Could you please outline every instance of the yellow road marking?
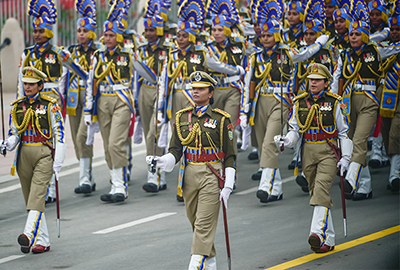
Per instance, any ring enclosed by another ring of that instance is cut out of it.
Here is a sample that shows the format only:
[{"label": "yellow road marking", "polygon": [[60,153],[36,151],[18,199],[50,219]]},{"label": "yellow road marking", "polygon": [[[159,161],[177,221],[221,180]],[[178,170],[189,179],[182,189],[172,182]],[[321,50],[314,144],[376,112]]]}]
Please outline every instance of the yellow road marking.
[{"label": "yellow road marking", "polygon": [[351,248],[356,246],[382,238],[386,236],[400,231],[400,224],[391,228],[387,229],[365,236],[345,243],[335,246],[335,250],[325,253],[315,253],[298,258],[285,263],[280,264],[269,268],[263,270],[278,270],[288,269],[299,265],[304,264],[317,259]]}]

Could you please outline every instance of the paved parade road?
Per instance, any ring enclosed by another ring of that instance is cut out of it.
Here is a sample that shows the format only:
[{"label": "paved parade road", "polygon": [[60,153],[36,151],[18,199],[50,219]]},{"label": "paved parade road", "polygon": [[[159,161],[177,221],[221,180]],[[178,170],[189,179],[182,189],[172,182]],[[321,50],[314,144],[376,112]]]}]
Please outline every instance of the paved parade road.
[{"label": "paved parade road", "polygon": [[[94,161],[94,175],[97,182],[97,190],[91,196],[79,196],[72,191],[78,182],[78,165],[73,162],[63,168],[60,179],[61,229],[61,238],[57,238],[56,217],[56,204],[47,205],[46,214],[51,243],[51,251],[44,254],[24,254],[20,252],[16,239],[23,230],[27,218],[21,190],[17,180],[0,181],[0,269],[136,269],[141,270],[172,269],[187,269],[190,258],[191,236],[191,226],[186,217],[184,205],[175,200],[178,168],[167,176],[168,189],[157,194],[148,194],[141,190],[147,176],[144,144],[135,147],[133,177],[130,183],[128,200],[120,204],[108,204],[100,201],[100,195],[109,191],[108,169],[103,158],[99,155]],[[307,194],[301,191],[287,167],[293,151],[288,148],[280,158],[284,195],[283,201],[261,204],[255,196],[258,182],[251,180],[251,174],[258,169],[258,162],[246,159],[249,151],[238,153],[238,184],[229,201],[228,215],[232,258],[232,269],[282,269],[294,267],[293,269],[399,269],[399,195],[386,190],[389,167],[371,171],[373,180],[373,198],[366,201],[347,201],[348,237],[344,239],[340,195],[337,177],[332,188],[334,207],[332,212],[336,235],[336,251],[322,255],[313,254],[307,242],[312,213]],[[227,269],[225,242],[221,213],[216,239],[218,269]]]}]

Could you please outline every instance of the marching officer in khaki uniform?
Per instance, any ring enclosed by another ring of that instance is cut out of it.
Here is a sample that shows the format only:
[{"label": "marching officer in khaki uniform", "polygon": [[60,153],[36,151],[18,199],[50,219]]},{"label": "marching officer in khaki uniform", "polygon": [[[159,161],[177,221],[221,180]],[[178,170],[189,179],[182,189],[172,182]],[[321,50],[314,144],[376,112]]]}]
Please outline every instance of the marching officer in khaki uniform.
[{"label": "marching officer in khaki uniform", "polygon": [[[86,80],[68,71],[67,78],[67,113],[69,116],[71,134],[74,145],[76,156],[80,163],[79,186],[74,189],[75,193],[80,194],[88,194],[95,190],[95,183],[92,174],[93,145],[87,145],[87,127],[84,120],[84,110],[86,99],[85,93],[87,85]],[[96,5],[95,1],[87,2],[79,0],[77,2],[76,9],[83,17],[77,20],[77,35],[79,44],[70,46],[68,49],[74,62],[78,64],[88,71],[91,62],[91,58],[96,50],[102,48],[102,45],[93,43],[96,38],[95,32],[97,25],[95,16],[93,17],[96,13]]]},{"label": "marching officer in khaki uniform", "polygon": [[351,48],[342,52],[341,56],[338,60],[337,67],[334,74],[334,83],[331,90],[335,93],[343,94],[344,111],[349,118],[350,125],[349,136],[352,139],[354,146],[349,167],[344,184],[346,198],[356,200],[364,200],[372,197],[371,177],[366,159],[367,151],[367,140],[377,120],[379,104],[376,94],[378,80],[381,74],[380,68],[381,64],[381,59],[386,59],[392,55],[400,52],[400,42],[394,43],[389,46],[381,47],[369,42],[369,24],[366,19],[368,15],[366,10],[366,6],[358,5],[356,11],[351,13],[357,14],[358,18],[351,24],[349,30]]},{"label": "marching officer in khaki uniform", "polygon": [[[212,29],[211,33],[214,40],[206,45],[207,49],[215,55],[218,60],[232,66],[243,65],[243,61],[246,49],[245,40],[242,36],[233,37],[232,30],[235,25],[235,21],[238,20],[238,16],[233,13],[228,14],[225,9],[221,10],[221,1],[209,1],[207,4],[206,9],[212,17]],[[241,73],[238,72],[236,75],[228,75],[216,71],[210,70],[213,77],[218,83],[215,89],[214,102],[215,100],[214,107],[222,109],[231,115],[231,121],[234,126],[236,126],[242,106],[242,97],[244,89],[244,85]],[[237,135],[234,131],[234,148],[237,153]],[[225,1],[224,4],[229,6],[233,4],[229,1]],[[232,5],[231,10],[237,9]]]},{"label": "marching officer in khaki uniform", "polygon": [[[164,34],[164,20],[165,14],[157,13],[151,5],[154,2],[148,1],[146,8],[146,12],[144,20],[145,34],[147,42],[139,46],[138,50],[138,54],[143,61],[158,77],[162,75],[162,70],[167,60],[168,53],[174,46],[174,43],[165,41]],[[142,77],[138,79],[140,84],[138,96],[138,108],[146,144],[147,156],[154,155],[156,129],[155,129],[154,122],[158,112],[155,112],[155,105],[158,88],[157,84],[146,80]],[[167,188],[164,171],[158,169],[155,174],[148,172],[147,181],[142,188],[147,192],[154,193]],[[157,146],[156,149],[157,155],[162,155],[166,150]],[[160,134],[160,127],[157,127],[157,134]]]},{"label": "marching officer in khaki uniform", "polygon": [[[44,81],[44,85],[41,93],[56,99],[58,105],[61,109],[63,118],[65,115],[66,103],[65,99],[66,91],[65,87],[66,83],[67,71],[69,70],[86,81],[88,73],[80,65],[75,63],[71,57],[69,52],[57,46],[50,44],[50,40],[54,35],[52,31],[53,24],[55,24],[57,17],[57,11],[54,2],[51,0],[46,1],[42,0],[36,1],[28,0],[28,15],[34,17],[33,22],[33,34],[35,45],[25,49],[21,57],[18,83],[17,88],[17,99],[25,96],[24,91],[22,77],[23,77],[22,70],[26,67],[34,67],[47,75]],[[46,202],[55,202],[56,193],[55,192],[55,181],[53,176],[48,192]]]},{"label": "marching officer in khaki uniform", "polygon": [[[329,193],[339,165],[342,176],[348,165],[352,151],[352,142],[347,135],[348,127],[347,122],[340,106],[341,97],[328,91],[328,87],[332,76],[328,69],[324,65],[315,63],[308,67],[309,90],[295,98],[295,103],[289,121],[289,131],[287,135],[283,137],[277,135],[274,139],[278,147],[282,145],[289,147],[295,145],[300,138],[302,141],[302,167],[309,185],[310,199],[310,203],[314,208],[310,232],[308,240],[312,250],[317,253],[323,253],[333,250],[335,245],[335,235],[332,218],[331,209],[333,205],[331,197]],[[337,146],[339,140],[342,153],[342,157],[339,162],[336,157],[331,144]]]},{"label": "marching officer in khaki uniform", "polygon": [[[28,215],[24,231],[18,238],[22,253],[29,253],[31,248],[33,253],[42,253],[50,250],[50,243],[45,214],[45,202],[48,185],[53,174],[58,175],[65,157],[66,149],[64,128],[64,124],[60,108],[57,104],[55,99],[39,93],[43,87],[44,80],[48,75],[32,67],[24,67],[22,81],[24,84],[25,95],[12,103],[10,137],[6,140],[1,142],[1,150],[7,149],[10,152],[18,146],[15,159],[11,172],[13,175],[15,172],[15,166],[19,177]],[[55,155],[52,154],[53,148],[53,138],[55,143]]]},{"label": "marching officer in khaki uniform", "polygon": [[[155,158],[157,167],[162,168],[168,172],[173,170],[175,163],[181,160],[179,180],[179,189],[182,189],[187,215],[194,231],[189,269],[216,269],[214,239],[217,227],[220,204],[220,200],[224,200],[226,206],[235,181],[235,161],[236,157],[233,146],[233,126],[227,113],[219,109],[213,109],[211,105],[213,102],[214,88],[217,82],[205,72],[200,71],[190,74],[192,93],[196,106],[187,108],[177,112],[175,126],[171,140],[168,154]],[[217,175],[212,171],[219,172],[225,167],[225,184],[219,186]],[[152,158],[149,158],[147,164],[152,164]]]},{"label": "marching officer in khaki uniform", "polygon": [[[314,63],[320,63],[325,65],[332,75],[334,69],[333,50],[333,46],[328,43],[320,49],[311,57],[304,61],[300,62],[294,70],[295,81],[294,92],[296,95],[307,91],[307,86],[308,80],[306,79],[308,75],[308,66]],[[317,38],[321,36],[326,30],[322,19],[325,17],[324,10],[320,8],[324,4],[320,1],[319,5],[315,4],[306,6],[305,13],[306,14],[305,21],[303,25],[304,39],[308,45],[314,44]],[[301,161],[299,150],[301,146],[299,142],[296,146],[294,156],[292,162],[294,166],[296,178],[296,183],[301,186],[303,191],[308,193],[308,184],[303,172],[298,176],[298,168]],[[314,3],[318,3],[318,1],[314,1]]]},{"label": "marching officer in khaki uniform", "polygon": [[133,50],[119,47],[123,40],[124,25],[120,21],[120,15],[124,12],[123,7],[119,7],[114,4],[111,8],[108,19],[104,24],[104,43],[107,48],[97,50],[92,58],[92,62],[90,67],[88,85],[86,93],[85,122],[90,125],[98,121],[104,145],[106,162],[110,170],[111,182],[111,191],[107,194],[101,195],[101,200],[107,202],[122,202],[128,197],[127,182],[128,159],[126,145],[131,125],[131,121],[134,113],[134,104],[131,86],[132,86],[132,73],[134,69],[149,81],[155,82],[155,76],[149,68],[136,61]]},{"label": "marching officer in khaki uniform", "polygon": [[255,136],[261,153],[260,166],[262,171],[260,184],[256,195],[260,202],[264,203],[281,200],[283,192],[278,160],[279,151],[276,148],[273,138],[280,133],[283,128],[283,123],[287,121],[293,93],[290,86],[293,82],[291,74],[292,64],[304,61],[312,56],[321,49],[328,39],[328,35],[323,35],[316,40],[316,43],[306,47],[301,52],[295,49],[289,50],[288,46],[281,43],[282,39],[280,32],[279,20],[283,13],[277,2],[269,0],[268,5],[278,11],[269,13],[264,6],[267,2],[259,5],[259,11],[256,20],[260,23],[263,48],[259,50],[251,56],[250,60],[249,69],[246,74],[244,100],[245,107],[250,107],[249,116],[243,112],[240,117],[240,124],[243,130],[249,129],[254,125]]}]

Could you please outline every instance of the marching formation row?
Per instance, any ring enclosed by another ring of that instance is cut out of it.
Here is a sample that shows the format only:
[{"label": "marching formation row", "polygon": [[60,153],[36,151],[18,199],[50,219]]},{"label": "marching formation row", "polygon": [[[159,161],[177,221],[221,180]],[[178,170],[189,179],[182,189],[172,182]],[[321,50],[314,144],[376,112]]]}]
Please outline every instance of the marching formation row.
[{"label": "marching formation row", "polygon": [[[1,143],[1,151],[18,149],[12,170],[19,175],[28,213],[25,229],[18,239],[22,252],[43,253],[51,248],[44,214],[45,204],[56,201],[57,176],[62,166],[66,152],[64,120],[68,114],[76,155],[80,163],[80,178],[75,193],[86,194],[95,191],[96,184],[92,176],[93,135],[100,131],[104,144],[105,158],[110,171],[111,191],[100,196],[104,202],[122,202],[128,198],[128,186],[132,164],[132,143],[140,143],[145,138],[149,172],[143,188],[146,192],[158,192],[167,188],[165,173],[172,171],[176,163],[180,163],[177,199],[184,202],[194,233],[189,269],[216,269],[214,239],[221,200],[225,206],[236,182],[236,164],[237,148],[253,147],[260,158],[260,169],[252,178],[261,180],[256,195],[262,204],[282,200],[283,194],[277,155],[286,147],[294,148],[295,152],[291,165],[297,175],[300,166],[303,172],[295,179],[304,192],[310,192],[310,203],[314,208],[309,241],[312,250],[319,253],[334,250],[335,236],[331,214],[332,202],[329,192],[338,168],[340,175],[345,177],[342,187],[346,199],[364,200],[372,197],[371,178],[366,158],[368,139],[373,131],[373,148],[370,165],[382,167],[386,155],[391,164],[388,189],[398,193],[400,182],[400,122],[399,95],[400,73],[400,4],[398,0],[386,3],[382,0],[312,0],[296,1],[268,0],[250,1],[248,8],[237,9],[233,0],[177,0],[179,24],[167,24],[171,1],[149,0],[146,5],[144,19],[144,37],[127,28],[129,0],[110,0],[110,10],[100,42],[96,41],[96,0],[76,0],[76,9],[82,16],[77,22],[77,36],[79,43],[65,50],[49,43],[57,16],[55,5],[51,0],[28,1],[28,15],[35,17],[33,27],[34,46],[25,49],[21,58],[17,97],[12,106],[10,137]],[[168,142],[168,128],[172,128],[172,139]],[[287,124],[288,134],[282,133]]]}]

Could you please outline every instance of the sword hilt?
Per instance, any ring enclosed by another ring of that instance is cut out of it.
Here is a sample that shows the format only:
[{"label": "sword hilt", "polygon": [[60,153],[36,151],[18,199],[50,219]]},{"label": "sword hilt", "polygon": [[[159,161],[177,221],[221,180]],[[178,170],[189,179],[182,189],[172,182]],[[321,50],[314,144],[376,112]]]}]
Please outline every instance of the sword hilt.
[{"label": "sword hilt", "polygon": [[[0,154],[4,156],[5,158],[6,154],[6,151],[7,153],[5,146],[4,149],[2,149]],[[6,144],[5,143],[3,139],[2,146]]]},{"label": "sword hilt", "polygon": [[153,161],[152,159],[150,166],[149,164],[149,171],[153,174],[157,173],[156,172],[156,166],[157,162],[153,157]]}]

